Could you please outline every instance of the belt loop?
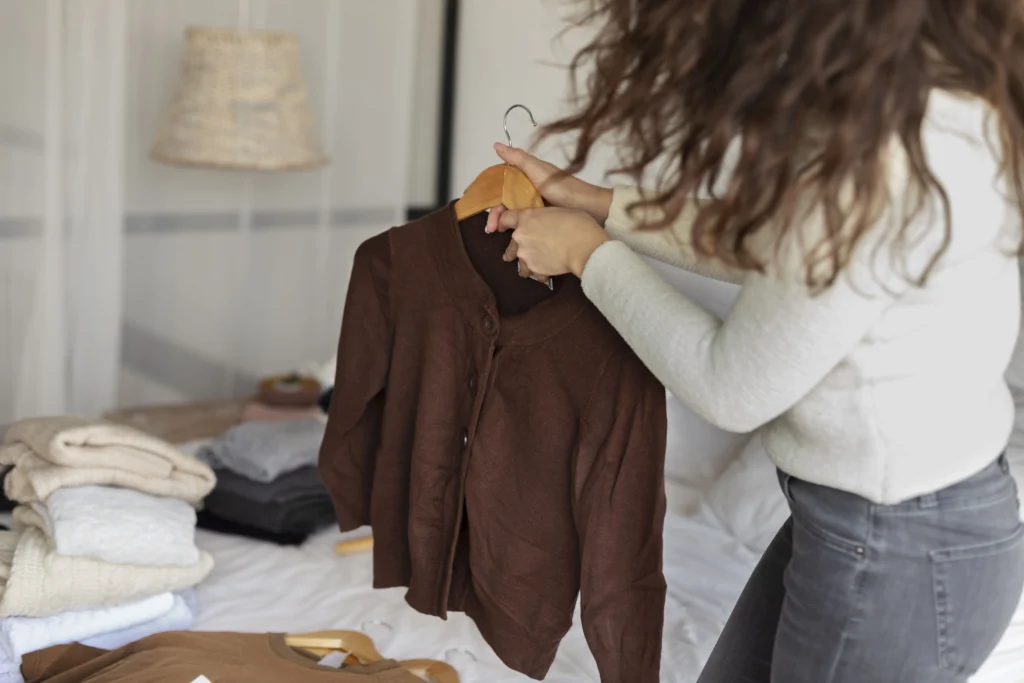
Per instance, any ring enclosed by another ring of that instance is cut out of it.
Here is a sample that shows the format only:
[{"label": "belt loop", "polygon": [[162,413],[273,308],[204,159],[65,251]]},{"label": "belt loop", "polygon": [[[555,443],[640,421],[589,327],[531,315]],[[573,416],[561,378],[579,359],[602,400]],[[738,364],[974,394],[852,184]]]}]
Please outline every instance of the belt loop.
[{"label": "belt loop", "polygon": [[1010,474],[1010,468],[1007,457],[1005,452],[999,456],[998,461],[1000,468],[1004,474]]}]

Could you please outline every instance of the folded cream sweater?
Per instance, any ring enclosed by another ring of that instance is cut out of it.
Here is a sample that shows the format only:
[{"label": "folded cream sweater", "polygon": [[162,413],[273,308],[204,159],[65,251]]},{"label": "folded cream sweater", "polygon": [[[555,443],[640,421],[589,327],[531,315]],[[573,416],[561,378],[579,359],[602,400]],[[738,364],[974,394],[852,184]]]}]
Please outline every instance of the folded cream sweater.
[{"label": "folded cream sweater", "polygon": [[213,568],[213,561],[208,553],[201,553],[199,562],[190,567],[142,566],[112,564],[87,558],[56,555],[42,531],[34,527],[28,527],[20,531],[0,532],[0,617],[17,616],[45,617],[67,611],[82,611],[124,604],[162,593],[184,590],[201,582]]},{"label": "folded cream sweater", "polygon": [[0,449],[0,464],[14,466],[4,482],[7,497],[21,503],[43,502],[54,490],[65,487],[89,485],[112,485],[197,503],[211,491],[215,482],[213,471],[206,465],[161,440],[129,427],[71,417],[47,417],[20,421],[10,426],[5,435],[4,445]]}]

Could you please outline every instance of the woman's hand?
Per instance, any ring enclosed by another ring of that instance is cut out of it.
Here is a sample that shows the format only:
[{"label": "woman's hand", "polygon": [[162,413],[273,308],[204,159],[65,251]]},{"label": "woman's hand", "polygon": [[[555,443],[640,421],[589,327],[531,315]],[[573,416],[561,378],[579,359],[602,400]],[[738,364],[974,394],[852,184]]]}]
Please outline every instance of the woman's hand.
[{"label": "woman's hand", "polygon": [[[599,224],[603,224],[607,218],[612,198],[612,191],[586,182],[565,173],[554,165],[536,158],[523,150],[498,143],[495,147],[496,152],[507,163],[521,170],[536,187],[548,204],[557,207],[582,211],[588,214]],[[486,232],[493,232],[497,229],[501,216],[506,210],[503,205],[490,210]]]},{"label": "woman's hand", "polygon": [[506,210],[502,212],[496,228],[501,232],[513,230],[512,240],[503,258],[507,261],[520,260],[520,276],[527,277],[534,273],[543,282],[549,277],[571,272],[580,278],[587,262],[595,250],[609,238],[604,230],[590,214],[580,210],[553,207],[520,211]]}]

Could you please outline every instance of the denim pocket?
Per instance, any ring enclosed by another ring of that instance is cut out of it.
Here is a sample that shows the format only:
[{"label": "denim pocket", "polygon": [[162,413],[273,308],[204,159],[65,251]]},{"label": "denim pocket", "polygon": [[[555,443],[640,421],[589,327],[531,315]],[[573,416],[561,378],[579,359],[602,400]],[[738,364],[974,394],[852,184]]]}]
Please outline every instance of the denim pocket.
[{"label": "denim pocket", "polygon": [[867,501],[853,494],[814,484],[789,476],[782,478],[783,489],[789,501],[795,530],[805,532],[819,543],[835,551],[841,552],[862,560],[866,557],[866,540],[869,534],[871,509]]},{"label": "denim pocket", "polygon": [[1024,524],[1008,537],[995,542],[965,547],[936,550],[930,553],[937,618],[939,663],[942,668],[960,675],[972,675],[978,670],[995,648],[1011,620],[1019,604],[1024,583]]}]

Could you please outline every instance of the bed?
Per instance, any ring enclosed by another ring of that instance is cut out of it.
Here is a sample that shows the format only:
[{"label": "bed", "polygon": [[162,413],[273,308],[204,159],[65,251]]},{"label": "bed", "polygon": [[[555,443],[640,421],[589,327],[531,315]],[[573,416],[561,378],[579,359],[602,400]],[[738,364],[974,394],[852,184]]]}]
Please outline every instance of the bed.
[{"label": "bed", "polygon": [[[669,512],[665,527],[665,573],[668,585],[661,679],[667,683],[694,683],[760,554],[789,513],[772,468],[757,439],[725,434],[709,426],[669,395],[668,408],[669,427],[666,469]],[[457,667],[464,683],[510,683],[530,680],[507,669],[495,657],[468,618],[455,614],[446,622],[419,614],[405,604],[402,590],[372,591],[370,555],[338,557],[332,547],[342,536],[336,531],[322,532],[300,547],[289,548],[201,531],[198,540],[217,560],[213,573],[199,588],[198,630],[301,632],[333,628],[364,630],[386,656],[398,658],[440,658]],[[1024,603],[1001,644],[974,683],[1024,683]],[[547,681],[580,683],[600,680],[577,619],[561,647]],[[674,284],[707,309],[721,316],[727,311],[738,289],[653,263]],[[1008,377],[1018,399],[1017,429],[1008,454],[1022,491],[1024,484],[1024,342],[1018,346]]]},{"label": "bed", "polygon": [[[369,554],[338,557],[332,547],[343,535],[331,530],[315,536],[299,547],[280,547],[246,539],[199,531],[199,544],[214,555],[217,564],[211,576],[199,587],[196,630],[303,632],[332,628],[361,630],[371,635],[384,655],[396,658],[430,658],[447,660],[458,669],[464,682],[512,683],[531,680],[504,667],[482,640],[471,621],[461,615],[452,615],[447,622],[418,614],[404,603],[402,590],[373,591],[370,587],[372,564]],[[669,589],[664,640],[663,680],[678,683],[693,682],[756,559],[755,553],[730,539],[708,511],[689,517],[673,514],[666,520],[666,573]],[[599,681],[598,675],[577,620],[561,648],[547,680],[558,682]]]},{"label": "bed", "polygon": [[[216,568],[198,590],[197,630],[227,630],[253,632],[306,632],[327,629],[348,629],[366,632],[388,658],[441,658],[457,668],[464,683],[521,683],[531,679],[506,669],[491,651],[468,618],[455,613],[446,621],[419,614],[405,604],[402,589],[374,591],[371,587],[372,563],[371,555],[337,556],[333,547],[342,538],[364,535],[365,531],[345,536],[334,530],[321,531],[299,547],[286,547],[200,530],[198,543],[215,557]],[[774,472],[756,438],[747,443],[706,491],[671,481],[666,486],[671,509],[665,521],[664,570],[668,586],[663,643],[662,680],[666,683],[694,683],[762,550],[788,513],[785,502],[774,481]],[[1001,645],[984,670],[971,683],[1024,683],[1024,604]],[[600,681],[577,617],[546,680],[558,683]],[[1024,473],[1024,454],[1015,463],[1017,475]]]}]

